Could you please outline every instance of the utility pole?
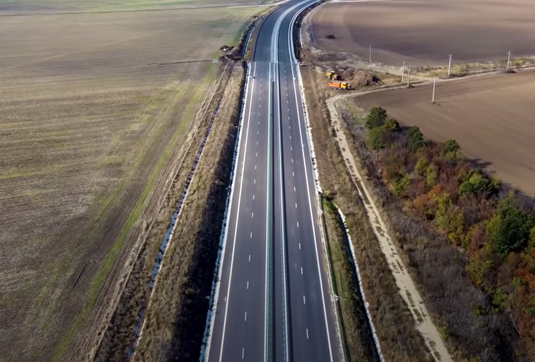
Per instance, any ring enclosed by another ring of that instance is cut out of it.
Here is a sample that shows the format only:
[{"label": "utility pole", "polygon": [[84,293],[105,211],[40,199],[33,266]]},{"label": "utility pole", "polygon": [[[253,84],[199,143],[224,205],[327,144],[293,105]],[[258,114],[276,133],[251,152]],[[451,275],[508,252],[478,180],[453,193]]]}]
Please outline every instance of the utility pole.
[{"label": "utility pole", "polygon": [[508,51],[508,56],[506,70],[509,70],[511,55],[512,51]]},{"label": "utility pole", "polygon": [[410,87],[411,85],[410,80],[411,72],[410,63],[408,66],[408,82],[407,86]]},{"label": "utility pole", "polygon": [[372,46],[370,43],[369,48],[369,62],[371,65],[372,61]]},{"label": "utility pole", "polygon": [[451,72],[452,58],[452,54],[449,54],[449,58],[448,73],[448,77],[451,77]]},{"label": "utility pole", "polygon": [[401,82],[404,83],[404,79],[405,67],[405,61],[403,61],[402,72],[402,77]]},{"label": "utility pole", "polygon": [[433,84],[432,97],[432,101],[430,102],[435,103],[435,94],[436,82],[436,78],[433,78]]}]

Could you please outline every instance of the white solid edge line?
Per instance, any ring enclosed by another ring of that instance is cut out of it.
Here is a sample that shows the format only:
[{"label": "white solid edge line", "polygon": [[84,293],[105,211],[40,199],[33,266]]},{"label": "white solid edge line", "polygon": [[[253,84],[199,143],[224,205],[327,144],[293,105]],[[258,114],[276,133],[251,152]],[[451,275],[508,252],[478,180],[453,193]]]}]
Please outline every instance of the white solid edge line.
[{"label": "white solid edge line", "polygon": [[[225,312],[224,318],[219,360],[220,361],[222,360],[223,350],[228,310],[228,308],[230,297],[230,291],[232,279],[233,265],[235,248],[236,240],[237,234],[236,236],[239,220],[239,213],[238,211],[236,222],[233,241],[231,259],[231,263],[229,275],[229,282],[227,290]],[[242,174],[240,182],[240,186],[238,200],[238,210],[240,207],[245,165],[246,161],[247,146],[248,140],[249,128],[251,112],[252,104],[250,104],[249,109],[249,114],[247,122],[247,130],[245,139],[244,150],[244,154],[242,168]],[[253,99],[254,87],[254,77],[252,81],[251,100]],[[255,62],[254,70],[253,75],[256,71],[256,64]],[[209,359],[209,355],[207,355],[207,362]],[[231,204],[232,206],[232,199]]]},{"label": "white solid edge line", "polygon": [[[268,102],[268,116],[267,149],[267,159],[266,182],[266,240],[265,275],[264,316],[264,362],[267,362],[267,345],[268,335],[267,331],[268,325],[268,294],[269,256],[269,179],[270,155],[269,151],[270,147],[271,128],[270,126],[269,117],[271,106],[271,83],[268,79],[268,87],[269,91]],[[268,77],[271,72],[271,67],[268,71]]]},{"label": "white solid edge line", "polygon": [[[310,215],[312,226],[316,257],[318,269],[318,273],[320,281],[320,285],[324,315],[326,332],[327,336],[330,357],[330,361],[333,362],[333,357],[326,309],[325,296],[323,286],[323,282],[319,258],[317,240],[314,219],[312,211],[312,203],[310,197],[309,179],[308,178],[304,148],[302,147],[303,164],[305,172],[306,184]],[[296,102],[298,121],[301,144],[304,144],[302,135],[301,118],[299,108],[298,96],[297,95],[299,87],[296,83],[296,78],[294,68],[294,66],[297,62],[292,47],[293,42],[291,38],[292,30],[292,26],[299,13],[299,11],[294,17],[290,23],[288,35],[289,41],[289,48],[291,59],[295,61],[291,65],[294,88],[294,93]]]},{"label": "white solid edge line", "polygon": [[[281,237],[282,259],[283,267],[282,267],[284,311],[283,316],[283,320],[286,338],[283,342],[284,344],[286,361],[289,361],[288,325],[287,310],[288,312],[287,296],[288,294],[286,282],[286,260],[285,249],[284,226],[284,206],[283,193],[280,191],[281,225]],[[279,160],[280,188],[283,184],[283,179],[282,175],[283,171],[282,146],[282,130],[280,114],[281,113],[280,96],[280,84],[277,88],[277,113],[278,119],[277,126],[279,129],[279,151],[278,149]],[[273,50],[275,53],[275,59],[276,79],[280,80],[279,78],[278,62],[279,58],[278,45],[279,44],[278,40],[280,33],[280,26],[283,20],[289,11],[286,11],[279,19],[276,27],[276,31],[273,33],[275,41]],[[291,10],[295,7],[293,7],[288,10]]]}]

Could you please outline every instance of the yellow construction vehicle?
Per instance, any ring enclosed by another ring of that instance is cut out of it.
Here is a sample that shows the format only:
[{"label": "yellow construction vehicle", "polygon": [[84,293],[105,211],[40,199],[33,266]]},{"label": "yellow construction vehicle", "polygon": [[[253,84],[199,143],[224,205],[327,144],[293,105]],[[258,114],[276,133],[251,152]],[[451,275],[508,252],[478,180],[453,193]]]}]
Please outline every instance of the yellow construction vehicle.
[{"label": "yellow construction vehicle", "polygon": [[341,76],[337,74],[336,73],[336,72],[331,70],[325,73],[326,77],[332,80],[340,80],[341,78]]}]

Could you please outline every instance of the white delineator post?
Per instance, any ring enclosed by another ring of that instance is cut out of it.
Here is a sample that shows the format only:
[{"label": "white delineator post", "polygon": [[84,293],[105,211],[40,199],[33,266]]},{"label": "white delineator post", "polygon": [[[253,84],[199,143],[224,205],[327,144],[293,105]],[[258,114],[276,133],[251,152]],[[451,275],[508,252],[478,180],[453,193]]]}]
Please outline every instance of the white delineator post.
[{"label": "white delineator post", "polygon": [[508,57],[507,61],[506,70],[509,70],[510,64],[510,62],[512,51],[508,51]]},{"label": "white delineator post", "polygon": [[408,66],[408,81],[407,86],[410,87],[410,80],[411,72],[410,63]]},{"label": "white delineator post", "polygon": [[401,83],[404,83],[405,65],[405,61],[403,62],[402,71],[402,76]]},{"label": "white delineator post", "polygon": [[430,102],[435,103],[435,94],[436,82],[436,78],[433,78],[433,82],[432,97],[432,101]]},{"label": "white delineator post", "polygon": [[372,46],[370,43],[369,48],[369,62],[371,65],[372,61]]},{"label": "white delineator post", "polygon": [[449,54],[449,58],[448,73],[448,77],[451,77],[451,72],[452,58],[452,54]]}]

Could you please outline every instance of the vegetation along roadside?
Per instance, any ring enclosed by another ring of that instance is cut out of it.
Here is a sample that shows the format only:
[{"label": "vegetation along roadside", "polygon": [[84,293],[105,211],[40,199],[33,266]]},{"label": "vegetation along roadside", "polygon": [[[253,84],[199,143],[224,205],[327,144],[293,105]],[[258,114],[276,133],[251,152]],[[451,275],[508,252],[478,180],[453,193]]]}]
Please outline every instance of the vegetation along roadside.
[{"label": "vegetation along roadside", "polygon": [[339,108],[350,136],[352,151],[358,155],[374,194],[410,273],[417,282],[434,322],[439,325],[443,339],[455,352],[455,360],[500,361],[516,361],[533,360],[534,354],[533,277],[535,250],[535,216],[533,200],[510,188],[484,173],[466,158],[455,139],[440,143],[428,141],[417,127],[403,128],[380,107],[372,108],[366,117],[356,114],[355,110],[347,106]]}]

